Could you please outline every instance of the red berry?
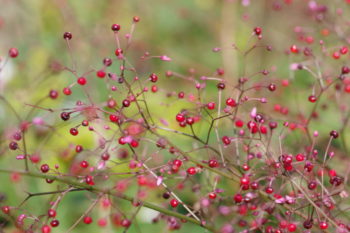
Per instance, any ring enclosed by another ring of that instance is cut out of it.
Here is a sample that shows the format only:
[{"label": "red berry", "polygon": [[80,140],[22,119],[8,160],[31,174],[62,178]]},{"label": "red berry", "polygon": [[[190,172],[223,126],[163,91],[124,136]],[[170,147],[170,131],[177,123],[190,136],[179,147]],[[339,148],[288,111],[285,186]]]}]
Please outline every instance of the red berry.
[{"label": "red berry", "polygon": [[181,122],[185,121],[186,119],[184,115],[180,113],[176,115],[176,121]]},{"label": "red berry", "polygon": [[173,161],[173,165],[178,166],[176,167],[181,167],[182,163],[182,161],[177,159]]},{"label": "red berry", "polygon": [[49,96],[51,99],[56,99],[58,97],[59,93],[55,90],[51,90],[50,89]]},{"label": "red berry", "polygon": [[129,107],[130,105],[130,101],[126,99],[124,101],[123,99],[122,105],[125,107]]},{"label": "red berry", "polygon": [[208,165],[209,163],[209,166],[213,168],[218,166],[218,164],[217,160],[209,160]]},{"label": "red berry", "polygon": [[72,92],[70,88],[68,87],[67,87],[63,89],[63,93],[66,95],[71,95]]},{"label": "red berry", "polygon": [[51,231],[51,227],[47,225],[43,225],[45,226],[42,226],[41,231],[43,233],[50,233]]},{"label": "red berry", "polygon": [[66,40],[71,40],[72,38],[72,33],[68,32],[66,32],[63,34],[63,38]]},{"label": "red berry", "polygon": [[232,98],[228,98],[226,101],[226,103],[228,106],[235,107],[236,105],[236,101]]},{"label": "red berry", "polygon": [[194,118],[193,117],[190,117],[186,118],[186,122],[189,126],[190,125],[194,124]]},{"label": "red berry", "polygon": [[296,157],[296,161],[300,161],[299,162],[304,160],[305,158],[306,157],[302,154],[297,154]]},{"label": "red berry", "polygon": [[125,227],[126,228],[130,227],[131,223],[131,221],[127,219],[123,219],[121,222],[121,226]]},{"label": "red berry", "polygon": [[215,108],[215,102],[210,102],[207,104],[207,108],[210,110],[216,109]]},{"label": "red berry", "polygon": [[149,79],[150,81],[155,83],[156,81],[157,83],[158,77],[156,74],[152,73],[149,77]]},{"label": "red berry", "polygon": [[335,139],[339,136],[338,132],[334,130],[333,129],[330,133],[330,136],[334,138]]},{"label": "red berry", "polygon": [[80,165],[82,168],[86,168],[90,165],[89,164],[88,162],[84,160],[85,161],[81,161],[80,164]]},{"label": "red berry", "polygon": [[313,95],[312,95],[308,97],[308,100],[312,103],[316,102],[317,101],[317,97]]},{"label": "red berry", "polygon": [[229,145],[231,143],[231,139],[227,136],[223,136],[222,138],[222,142],[226,145]]},{"label": "red berry", "polygon": [[254,33],[257,35],[261,35],[262,31],[263,30],[259,27],[255,27],[254,29]]},{"label": "red berry", "polygon": [[195,175],[196,173],[196,168],[195,167],[191,167],[187,169],[187,173],[190,175]]},{"label": "red berry", "polygon": [[212,192],[210,193],[209,193],[208,197],[211,199],[215,199],[217,195],[213,192]]},{"label": "red berry", "polygon": [[82,151],[83,151],[83,147],[80,145],[76,145],[76,148],[75,149],[77,153],[78,153]]},{"label": "red berry", "polygon": [[40,168],[43,173],[46,173],[50,170],[49,165],[45,164],[41,165],[41,168]]},{"label": "red berry", "polygon": [[50,223],[51,226],[53,227],[57,227],[59,225],[59,221],[55,219],[56,220],[52,220]]},{"label": "red berry", "polygon": [[19,54],[19,52],[17,48],[10,48],[8,53],[11,58],[16,58]]},{"label": "red berry", "polygon": [[242,195],[238,193],[239,194],[235,194],[234,197],[234,201],[237,203],[241,203],[243,199],[243,196]]},{"label": "red berry", "polygon": [[138,147],[139,143],[137,140],[132,140],[130,144],[131,146],[135,148]]},{"label": "red berry", "polygon": [[78,135],[79,132],[78,131],[76,128],[71,128],[70,130],[70,134],[74,136]]},{"label": "red berry", "polygon": [[8,206],[5,206],[1,207],[2,212],[5,214],[9,214],[10,212],[10,207]]},{"label": "red berry", "polygon": [[113,122],[118,122],[119,121],[119,117],[117,115],[111,114],[109,117],[110,121]]},{"label": "red berry", "polygon": [[115,32],[119,31],[121,28],[122,27],[118,24],[113,24],[111,27],[111,29]]},{"label": "red berry", "polygon": [[133,18],[133,22],[137,23],[138,21],[139,23],[140,19],[138,16],[134,16]]},{"label": "red berry", "polygon": [[290,48],[290,51],[293,53],[299,53],[299,50],[296,45],[292,45]]},{"label": "red berry", "polygon": [[123,52],[124,51],[120,48],[117,48],[115,51],[115,55],[118,56],[122,54]]},{"label": "red berry", "polygon": [[275,91],[276,89],[276,85],[271,83],[270,85],[269,83],[268,89],[271,91]]},{"label": "red berry", "polygon": [[18,148],[19,147],[17,142],[13,141],[11,143],[10,141],[9,148],[12,150],[17,150]]},{"label": "red berry", "polygon": [[324,230],[328,228],[328,223],[327,222],[323,222],[323,221],[319,223],[319,225],[320,229]]},{"label": "red berry", "polygon": [[288,226],[288,230],[289,232],[293,232],[296,231],[296,225],[292,223],[291,222]]},{"label": "red berry", "polygon": [[62,120],[66,121],[70,119],[70,113],[66,112],[62,112],[61,115],[60,114]]},{"label": "red berry", "polygon": [[56,211],[53,209],[49,209],[48,211],[48,215],[51,219],[52,218],[56,217]]},{"label": "red berry", "polygon": [[106,74],[103,70],[99,70],[96,72],[96,76],[100,78],[104,78],[106,75]]},{"label": "red berry", "polygon": [[241,186],[244,185],[249,185],[250,184],[250,180],[248,176],[243,176],[242,178],[241,176],[240,182]]},{"label": "red berry", "polygon": [[85,216],[83,220],[84,223],[87,224],[91,224],[92,222],[92,218],[89,216]]},{"label": "red berry", "polygon": [[178,200],[174,199],[173,198],[170,202],[170,205],[174,208],[178,206],[179,204]]},{"label": "red berry", "polygon": [[85,77],[81,77],[77,79],[77,83],[81,85],[85,85],[87,82],[86,78]]},{"label": "red berry", "polygon": [[272,194],[274,191],[272,187],[270,186],[269,186],[265,188],[265,192],[269,194]]}]

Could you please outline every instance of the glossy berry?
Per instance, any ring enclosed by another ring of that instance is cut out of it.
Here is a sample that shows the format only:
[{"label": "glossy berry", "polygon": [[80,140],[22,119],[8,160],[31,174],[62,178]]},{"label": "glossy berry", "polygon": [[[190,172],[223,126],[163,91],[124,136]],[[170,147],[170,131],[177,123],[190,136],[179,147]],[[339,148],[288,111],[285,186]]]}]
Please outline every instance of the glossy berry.
[{"label": "glossy berry", "polygon": [[77,79],[77,83],[80,85],[84,85],[88,82],[87,81],[85,77],[81,77]]},{"label": "glossy berry", "polygon": [[48,164],[44,164],[40,166],[42,167],[40,168],[43,173],[47,173],[50,169]]},{"label": "glossy berry", "polygon": [[87,224],[91,224],[92,222],[92,218],[89,216],[85,216],[83,220],[84,223]]},{"label": "glossy berry", "polygon": [[181,122],[185,121],[186,119],[184,115],[180,113],[176,115],[176,121]]},{"label": "glossy berry", "polygon": [[216,193],[212,192],[208,194],[208,197],[211,199],[215,199],[217,197]]},{"label": "glossy berry", "polygon": [[191,167],[187,169],[187,174],[191,175],[195,175],[196,173],[196,168],[195,167]]},{"label": "glossy berry", "polygon": [[272,194],[274,191],[272,187],[271,186],[267,186],[265,189],[265,192],[268,194]]},{"label": "glossy berry", "polygon": [[313,220],[312,219],[308,219],[304,221],[303,226],[305,229],[311,229],[313,225]]},{"label": "glossy berry", "polygon": [[223,136],[222,138],[222,142],[226,145],[229,145],[231,143],[231,139],[227,136]]},{"label": "glossy berry", "polygon": [[297,228],[295,224],[291,223],[287,226],[289,227],[287,228],[289,232],[295,232]]},{"label": "glossy berry", "polygon": [[217,86],[217,88],[221,90],[225,89],[225,84],[223,83],[218,83]]},{"label": "glossy berry", "polygon": [[63,89],[63,93],[66,95],[71,95],[72,92],[70,88],[67,87]]},{"label": "glossy berry", "polygon": [[237,106],[236,105],[236,101],[232,98],[228,98],[226,101],[226,105],[233,107]]},{"label": "glossy berry", "polygon": [[56,217],[56,213],[57,214],[55,210],[53,209],[49,209],[48,211],[48,215],[51,219],[52,218]]},{"label": "glossy berry", "polygon": [[84,160],[85,161],[81,161],[80,164],[80,165],[82,168],[86,168],[90,165],[89,164],[88,162]]},{"label": "glossy berry", "polygon": [[62,120],[66,121],[70,119],[70,113],[66,112],[62,112],[61,115],[60,114]]},{"label": "glossy berry", "polygon": [[118,122],[119,121],[119,117],[116,115],[113,114],[109,115],[109,118],[111,122]]},{"label": "glossy berry", "polygon": [[207,104],[207,108],[210,110],[216,109],[215,108],[215,102],[210,102]]},{"label": "glossy berry", "polygon": [[103,79],[106,75],[105,71],[101,70],[98,70],[96,73],[96,75],[97,77],[102,79],[102,77]]},{"label": "glossy berry", "polygon": [[116,32],[120,30],[121,28],[122,27],[118,24],[113,24],[111,27],[112,31]]},{"label": "glossy berry", "polygon": [[9,148],[12,150],[17,150],[18,148],[18,143],[14,141],[13,141],[9,143]]},{"label": "glossy berry", "polygon": [[10,48],[8,53],[11,58],[16,58],[19,54],[19,53],[17,48]]},{"label": "glossy berry", "polygon": [[158,81],[158,76],[154,73],[152,73],[149,77],[149,79],[150,81],[155,83],[156,82]]},{"label": "glossy berry", "polygon": [[75,128],[71,128],[70,130],[70,134],[74,136],[78,135],[79,131]]},{"label": "glossy berry", "polygon": [[47,225],[43,225],[45,226],[42,226],[41,231],[43,233],[50,233],[51,231],[51,227]]},{"label": "glossy berry", "polygon": [[271,91],[275,91],[276,89],[276,85],[271,83],[270,85],[269,83],[268,89]]},{"label": "glossy berry", "polygon": [[298,162],[303,161],[304,161],[305,157],[303,154],[297,154],[295,158],[296,158],[296,161],[300,161]]},{"label": "glossy berry", "polygon": [[56,227],[59,226],[59,222],[56,218],[54,221],[53,219],[50,223],[50,224],[52,227]]},{"label": "glossy berry", "polygon": [[80,145],[76,145],[75,151],[78,153],[81,153],[79,152],[83,151],[83,147]]},{"label": "glossy berry", "polygon": [[293,53],[298,53],[299,51],[299,50],[296,45],[292,45],[290,48],[290,51]]},{"label": "glossy berry", "polygon": [[210,166],[208,167],[214,168],[218,166],[218,164],[217,160],[209,160],[208,164]]},{"label": "glossy berry", "polygon": [[323,221],[319,223],[319,225],[320,229],[324,230],[328,228],[328,223]]},{"label": "glossy berry", "polygon": [[309,102],[314,103],[317,101],[317,97],[313,95],[312,95],[308,97]]},{"label": "glossy berry", "polygon": [[313,190],[317,187],[317,182],[315,181],[310,181],[308,185],[308,189]]},{"label": "glossy berry", "polygon": [[122,105],[125,107],[129,107],[130,105],[130,101],[126,99],[124,101],[123,99]]},{"label": "glossy berry", "polygon": [[117,56],[121,56],[119,55],[123,54],[123,50],[121,48],[117,48],[115,51],[115,55]]},{"label": "glossy berry", "polygon": [[55,90],[50,90],[49,95],[50,98],[53,99],[57,99],[57,98],[59,95],[57,91]]},{"label": "glossy berry", "polygon": [[333,129],[330,133],[330,136],[334,138],[335,139],[339,136],[338,132],[334,130]]},{"label": "glossy berry", "polygon": [[121,227],[122,225],[125,229],[126,228],[130,227],[131,223],[131,221],[127,219],[123,219],[121,222]]},{"label": "glossy berry", "polygon": [[5,206],[1,207],[2,212],[5,214],[9,214],[10,212],[10,207],[8,206]]},{"label": "glossy berry", "polygon": [[261,35],[262,31],[263,30],[259,27],[255,27],[254,29],[254,33],[257,35]]},{"label": "glossy berry", "polygon": [[174,199],[170,200],[170,205],[174,208],[178,206],[179,204],[178,200]]},{"label": "glossy berry", "polygon": [[235,194],[233,200],[234,198],[235,203],[241,203],[243,199],[243,196],[242,195],[238,193],[239,194]]},{"label": "glossy berry", "polygon": [[71,40],[72,38],[72,33],[68,32],[66,32],[63,34],[63,38],[66,40]]},{"label": "glossy berry", "polygon": [[140,21],[140,17],[136,16],[133,17],[133,22],[137,23],[138,22]]}]

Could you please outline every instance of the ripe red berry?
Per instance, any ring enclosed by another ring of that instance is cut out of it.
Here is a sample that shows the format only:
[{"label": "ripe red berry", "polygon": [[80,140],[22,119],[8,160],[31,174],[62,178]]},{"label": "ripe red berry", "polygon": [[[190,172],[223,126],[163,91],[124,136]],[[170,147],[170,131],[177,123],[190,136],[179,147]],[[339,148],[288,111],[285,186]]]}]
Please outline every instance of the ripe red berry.
[{"label": "ripe red berry", "polygon": [[44,164],[40,166],[42,167],[40,168],[43,173],[47,173],[50,169],[48,164]]},{"label": "ripe red berry", "polygon": [[66,121],[70,119],[70,113],[66,112],[62,112],[61,115],[60,114],[62,120]]},{"label": "ripe red berry", "polygon": [[53,227],[57,227],[59,224],[59,222],[56,218],[54,221],[53,219],[50,223],[51,226]]},{"label": "ripe red berry", "polygon": [[236,101],[232,98],[228,98],[226,101],[226,103],[228,106],[235,107],[236,105]]},{"label": "ripe red berry", "polygon": [[213,168],[218,166],[218,164],[217,160],[209,160],[208,165]]},{"label": "ripe red berry", "polygon": [[174,199],[170,200],[170,205],[174,208],[178,206],[179,204],[178,200]]},{"label": "ripe red berry", "polygon": [[296,45],[292,45],[290,48],[290,51],[293,53],[299,53],[299,50]]},{"label": "ripe red berry", "polygon": [[63,34],[63,38],[66,40],[71,40],[72,38],[72,33],[70,32],[66,32]]},{"label": "ripe red berry", "polygon": [[76,145],[76,148],[75,149],[77,153],[78,153],[82,151],[83,151],[83,147],[80,145]]},{"label": "ripe red berry", "polygon": [[158,81],[158,76],[154,73],[152,73],[149,77],[149,79],[150,81],[155,83],[156,82]]},{"label": "ripe red berry", "polygon": [[48,215],[51,219],[52,218],[56,217],[56,213],[57,214],[55,210],[53,209],[49,209],[48,211]]},{"label": "ripe red berry", "polygon": [[212,192],[208,194],[208,197],[211,199],[215,199],[217,195],[215,194],[217,193]]},{"label": "ripe red berry", "polygon": [[300,161],[299,162],[304,160],[305,158],[306,157],[302,154],[297,154],[296,157],[296,161]]},{"label": "ripe red berry", "polygon": [[127,219],[123,219],[121,222],[121,226],[125,227],[126,228],[130,227],[131,223],[131,221]]},{"label": "ripe red berry", "polygon": [[139,142],[136,140],[132,140],[130,144],[131,146],[135,148],[139,146]]},{"label": "ripe red berry", "polygon": [[223,83],[218,83],[217,86],[217,88],[221,90],[225,89],[225,84]]},{"label": "ripe red berry", "polygon": [[113,122],[118,122],[119,121],[119,117],[117,115],[111,114],[109,117],[110,121]]},{"label": "ripe red berry", "polygon": [[50,233],[51,231],[51,227],[47,225],[43,225],[45,226],[42,226],[41,231],[43,233]]},{"label": "ripe red berry", "polygon": [[80,85],[84,85],[88,82],[87,81],[85,77],[81,77],[77,79],[77,83]]},{"label": "ripe red berry", "polygon": [[227,136],[223,136],[222,138],[222,142],[226,145],[229,145],[231,143],[231,139]]},{"label": "ripe red berry", "polygon": [[14,141],[13,141],[9,143],[9,148],[12,150],[17,150],[18,148],[18,143]]},{"label": "ripe red berry", "polygon": [[288,230],[289,232],[293,232],[296,231],[296,227],[297,228],[295,224],[291,223],[288,225]]},{"label": "ripe red berry", "polygon": [[174,165],[178,167],[181,167],[182,163],[182,161],[177,159],[176,158],[173,162],[173,166]]},{"label": "ripe red berry", "polygon": [[322,220],[319,224],[320,229],[324,230],[328,228],[328,223],[323,221]]},{"label": "ripe red berry", "polygon": [[216,109],[215,108],[215,102],[210,102],[207,104],[207,108],[210,110]]},{"label": "ripe red berry", "polygon": [[70,130],[70,134],[74,136],[78,135],[79,131],[75,128],[71,128]]},{"label": "ripe red berry", "polygon": [[241,176],[240,183],[241,187],[243,185],[249,185],[250,184],[250,180],[248,176],[243,176],[242,178]]},{"label": "ripe red berry", "polygon": [[68,87],[67,87],[63,89],[63,93],[66,95],[71,95],[72,92],[70,88]]},{"label": "ripe red berry", "polygon": [[241,194],[237,193],[236,195],[235,193],[233,200],[234,198],[235,203],[241,203],[243,199],[243,196]]},{"label": "ripe red berry", "polygon": [[89,216],[85,216],[83,220],[84,223],[87,224],[91,224],[92,222],[92,218]]},{"label": "ripe red berry", "polygon": [[180,113],[176,115],[176,121],[181,122],[185,121],[186,119],[184,115]]},{"label": "ripe red berry", "polygon": [[8,206],[2,206],[1,209],[4,214],[9,214],[10,212],[10,207]]},{"label": "ripe red berry", "polygon": [[347,66],[343,66],[341,70],[342,74],[346,74],[350,73],[350,68]]},{"label": "ripe red berry", "polygon": [[104,78],[106,75],[105,71],[101,70],[99,70],[96,72],[96,76],[100,78]]},{"label": "ripe red berry", "polygon": [[310,95],[308,98],[308,100],[312,103],[316,102],[317,101],[317,97],[313,95]]},{"label": "ripe red berry", "polygon": [[112,31],[116,32],[120,30],[121,28],[122,27],[118,24],[113,24],[111,27]]},{"label": "ripe red berry", "polygon": [[123,54],[123,50],[121,48],[117,48],[115,51],[115,55],[117,56],[121,56],[119,55]]},{"label": "ripe red berry", "polygon": [[84,160],[85,161],[81,161],[80,164],[80,165],[82,168],[86,168],[90,165],[89,164],[88,162]]},{"label": "ripe red berry", "polygon": [[122,105],[125,107],[129,107],[130,105],[130,101],[126,99],[124,101],[123,99]]},{"label": "ripe red berry", "polygon": [[51,99],[56,99],[58,97],[59,93],[55,90],[51,90],[50,89],[49,96]]},{"label": "ripe red berry", "polygon": [[194,118],[193,117],[190,117],[186,118],[186,122],[189,126],[190,125],[194,124]]},{"label": "ripe red berry", "polygon": [[17,48],[10,48],[8,53],[11,58],[16,58],[19,54],[19,52]]},{"label": "ripe red berry", "polygon": [[254,29],[254,33],[257,35],[261,35],[262,31],[263,30],[259,27],[255,27]]},{"label": "ripe red berry", "polygon": [[339,136],[338,132],[334,130],[333,129],[330,133],[330,136],[334,138],[335,139]]},{"label": "ripe red berry", "polygon": [[196,173],[196,168],[195,167],[191,167],[187,169],[187,173],[190,175],[195,175]]},{"label": "ripe red berry", "polygon": [[269,194],[272,194],[274,191],[272,187],[271,186],[267,186],[265,189],[265,192]]},{"label": "ripe red berry", "polygon": [[308,189],[313,190],[317,187],[317,182],[315,181],[310,181],[308,184]]},{"label": "ripe red berry", "polygon": [[133,17],[133,22],[137,23],[138,22],[140,21],[140,17],[136,16]]},{"label": "ripe red berry", "polygon": [[276,85],[272,83],[270,85],[269,83],[268,89],[271,91],[275,91],[276,89]]}]

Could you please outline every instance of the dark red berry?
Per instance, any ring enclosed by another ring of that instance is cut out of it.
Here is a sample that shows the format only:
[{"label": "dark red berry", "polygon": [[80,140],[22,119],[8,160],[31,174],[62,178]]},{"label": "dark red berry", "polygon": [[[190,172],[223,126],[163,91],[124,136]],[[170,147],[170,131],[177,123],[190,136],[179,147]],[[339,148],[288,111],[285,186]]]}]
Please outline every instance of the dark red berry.
[{"label": "dark red berry", "polygon": [[113,24],[111,27],[112,31],[116,32],[120,30],[121,28],[122,27],[118,24]]},{"label": "dark red berry", "polygon": [[123,99],[122,105],[125,107],[129,107],[130,105],[130,101],[126,99],[124,101]]},{"label": "dark red berry", "polygon": [[72,38],[72,33],[68,32],[65,32],[63,36],[64,39],[67,40],[71,40]]},{"label": "dark red berry", "polygon": [[44,164],[40,166],[42,167],[40,168],[43,173],[47,173],[50,169],[48,164]]},{"label": "dark red berry", "polygon": [[338,132],[334,130],[333,129],[330,133],[330,136],[334,138],[335,139],[339,136]]},{"label": "dark red berry", "polygon": [[50,224],[52,227],[56,227],[59,226],[59,222],[56,218],[54,221],[53,219],[50,223]]},{"label": "dark red berry", "polygon": [[70,134],[74,136],[78,135],[79,131],[75,128],[71,128],[70,130]]},{"label": "dark red berry", "polygon": [[51,90],[50,89],[49,96],[51,99],[56,99],[58,97],[59,93],[55,90]]},{"label": "dark red berry", "polygon": [[66,121],[70,119],[70,113],[66,112],[62,112],[61,115],[60,114],[62,120]]},{"label": "dark red berry", "polygon": [[14,141],[13,141],[9,143],[9,148],[12,150],[17,150],[18,148],[18,143]]},{"label": "dark red berry", "polygon": [[11,58],[16,58],[19,54],[19,52],[17,48],[10,48],[8,53]]},{"label": "dark red berry", "polygon": [[53,209],[49,209],[48,211],[48,215],[51,219],[52,218],[56,217],[56,211]]}]

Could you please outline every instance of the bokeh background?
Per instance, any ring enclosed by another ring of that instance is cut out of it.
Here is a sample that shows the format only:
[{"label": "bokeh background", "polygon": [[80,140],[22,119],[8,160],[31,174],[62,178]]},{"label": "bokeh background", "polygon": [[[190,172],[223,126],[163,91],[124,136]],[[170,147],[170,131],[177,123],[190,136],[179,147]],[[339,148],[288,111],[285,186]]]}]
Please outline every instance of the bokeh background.
[{"label": "bokeh background", "polygon": [[[73,38],[70,43],[80,73],[101,68],[103,57],[114,57],[115,43],[113,33],[110,28],[113,23],[121,24],[121,36],[129,31],[133,16],[139,16],[141,20],[136,26],[132,46],[127,56],[141,76],[152,72],[159,73],[164,79],[166,70],[172,70],[185,75],[191,74],[198,79],[201,75],[210,76],[215,75],[218,68],[225,69],[224,78],[230,83],[236,83],[238,78],[265,69],[273,71],[270,78],[280,86],[284,79],[297,84],[289,88],[282,88],[280,96],[271,101],[290,107],[295,115],[309,113],[311,105],[304,101],[310,94],[314,80],[306,71],[294,72],[289,69],[292,63],[300,61],[284,54],[285,50],[298,39],[295,33],[295,26],[301,26],[307,29],[307,33],[314,36],[316,41],[321,39],[331,44],[335,37],[324,34],[325,24],[315,24],[310,18],[306,7],[309,1],[255,0],[248,1],[226,0],[53,0],[0,0],[0,55],[3,63],[9,47],[17,47],[20,52],[19,57],[9,61],[0,76],[0,94],[4,96],[22,117],[31,120],[39,116],[49,123],[60,122],[59,113],[50,114],[46,111],[35,110],[24,104],[33,104],[45,97],[50,89],[56,89],[61,93],[62,88],[73,82],[72,75],[67,72],[58,72],[57,67],[71,64],[70,56],[62,36],[65,31],[73,32]],[[29,151],[40,153],[42,160],[52,165],[58,163],[67,170],[75,155],[70,151],[63,157],[58,155],[64,153],[63,149],[79,143],[91,148],[96,142],[89,137],[82,136],[78,139],[67,136],[61,137],[69,128],[68,124],[57,123],[57,135],[49,138],[45,136],[45,129],[29,133],[28,139]],[[10,205],[18,205],[26,196],[26,192],[34,192],[52,190],[50,185],[14,174],[10,175],[0,174],[2,195],[0,200]],[[78,192],[68,194],[60,204],[59,211],[60,227],[53,232],[65,232],[92,202],[85,196]],[[16,121],[6,104],[0,103],[0,130],[1,134],[0,167],[21,169],[13,154],[9,154],[7,147],[9,134],[16,127]],[[79,224],[72,232],[123,232],[123,229],[117,228],[108,220],[109,224],[103,228],[97,226],[97,219],[108,216],[108,210],[98,205],[92,214],[96,221],[91,225]],[[168,232],[164,224],[152,225],[150,217],[153,213],[146,209],[142,209],[136,224],[132,225],[128,232]],[[340,127],[339,117],[330,105],[331,110],[323,112],[321,117],[315,124],[321,134]],[[250,47],[252,39],[252,29],[257,26],[262,27],[264,37],[261,43],[263,47],[254,50],[252,56],[245,58],[231,47],[234,44],[243,50]],[[34,197],[25,203],[25,208],[37,214],[45,214],[50,198]],[[171,80],[162,82],[164,90],[193,92],[192,84],[184,81]],[[46,100],[40,103],[45,107],[57,109],[74,104],[66,97],[56,100]],[[141,63],[140,58],[147,50],[152,55],[166,55],[172,58],[172,62],[163,62],[156,59]],[[106,97],[103,86],[90,87],[91,95],[102,102]],[[292,145],[303,140],[300,132],[296,132],[286,139],[286,144]],[[204,232],[201,228],[186,223],[181,232]],[[171,119],[178,110],[185,107],[187,103],[180,103],[169,111],[173,114],[165,117]],[[341,1],[333,1],[338,4],[329,5],[330,12],[347,5]],[[216,90],[215,83],[207,87],[208,101]],[[151,105],[155,115],[163,115],[158,104]],[[74,90],[73,99],[81,98],[84,94]],[[14,232],[14,227],[9,223],[4,232]],[[260,110],[268,113],[273,111],[273,105]],[[211,52],[214,47],[219,47],[223,50],[218,53]],[[120,209],[129,208],[127,203],[120,203]],[[269,53],[265,48],[268,44],[274,49]],[[156,200],[160,196],[152,195],[149,200]],[[291,152],[297,152],[299,148],[291,148]],[[335,149],[341,147],[336,142]],[[333,61],[329,60],[330,68]],[[331,69],[325,71],[331,73]]]}]

